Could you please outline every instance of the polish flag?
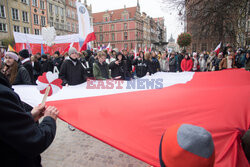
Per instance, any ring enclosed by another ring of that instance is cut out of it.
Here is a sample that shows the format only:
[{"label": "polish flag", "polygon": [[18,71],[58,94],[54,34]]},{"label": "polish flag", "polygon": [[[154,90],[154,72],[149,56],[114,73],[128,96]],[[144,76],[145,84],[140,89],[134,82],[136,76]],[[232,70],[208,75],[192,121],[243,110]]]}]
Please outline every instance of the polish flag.
[{"label": "polish flag", "polygon": [[137,55],[137,46],[135,46],[134,55],[134,59],[136,59]]},{"label": "polish flag", "polygon": [[110,50],[110,42],[106,48],[109,53]]},{"label": "polish flag", "polygon": [[84,40],[84,42],[80,50],[81,51],[86,50],[87,48],[87,44],[88,42],[96,40],[96,37],[93,28],[93,26],[91,26],[89,14],[87,8],[80,2],[76,1],[77,12],[78,16],[79,28],[79,34],[80,38]]},{"label": "polish flag", "polygon": [[145,46],[144,53],[148,52],[147,51],[147,46]]},{"label": "polish flag", "polygon": [[[80,85],[65,87],[58,93],[48,98],[46,105],[51,105],[57,107],[60,112],[59,118],[63,120],[84,132],[106,143],[155,167],[160,167],[159,154],[159,146],[162,135],[168,127],[178,124],[187,123],[202,127],[209,131],[212,135],[214,142],[215,150],[215,162],[214,167],[249,167],[249,163],[245,156],[241,143],[241,138],[249,128],[250,124],[250,105],[249,101],[250,97],[250,73],[242,69],[231,69],[213,72],[193,72],[169,73],[159,72],[153,75],[130,81],[97,81],[91,80]],[[42,96],[35,86],[18,85],[13,87],[23,101],[34,106],[40,104]]]},{"label": "polish flag", "polygon": [[217,56],[219,54],[221,46],[221,41],[218,46],[215,48],[214,52],[216,52]]},{"label": "polish flag", "polygon": [[73,42],[66,48],[65,49],[62,53],[63,56],[66,52],[68,52],[71,47],[73,47],[74,42]]}]

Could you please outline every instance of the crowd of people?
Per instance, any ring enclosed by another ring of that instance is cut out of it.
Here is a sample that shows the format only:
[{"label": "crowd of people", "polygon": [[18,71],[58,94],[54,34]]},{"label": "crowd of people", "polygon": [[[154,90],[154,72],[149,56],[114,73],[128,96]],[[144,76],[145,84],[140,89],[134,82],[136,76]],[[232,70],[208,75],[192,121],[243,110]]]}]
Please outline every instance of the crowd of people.
[{"label": "crowd of people", "polygon": [[2,56],[4,59],[1,64],[1,71],[9,80],[12,85],[25,84],[34,84],[38,77],[39,76],[48,71],[57,72],[63,81],[63,85],[75,85],[83,83],[89,78],[100,80],[110,79],[129,80],[135,78],[140,78],[160,71],[165,72],[180,72],[191,71],[196,72],[215,71],[232,68],[245,68],[246,70],[250,70],[250,50],[246,51],[239,49],[236,52],[229,44],[223,51],[218,54],[214,52],[209,53],[205,51],[202,53],[193,52],[192,54],[183,52],[184,53],[177,53],[173,52],[169,53],[167,51],[159,52],[154,51],[150,52],[145,52],[141,51],[135,55],[132,49],[129,53],[125,48],[120,52],[116,49],[109,52],[107,50],[99,51],[92,51],[88,50],[80,53],[73,47],[70,48],[68,52],[62,55],[58,50],[53,55],[47,54],[42,55],[38,53],[34,55],[30,55],[27,49],[22,50],[18,53],[14,52],[7,52]]}]

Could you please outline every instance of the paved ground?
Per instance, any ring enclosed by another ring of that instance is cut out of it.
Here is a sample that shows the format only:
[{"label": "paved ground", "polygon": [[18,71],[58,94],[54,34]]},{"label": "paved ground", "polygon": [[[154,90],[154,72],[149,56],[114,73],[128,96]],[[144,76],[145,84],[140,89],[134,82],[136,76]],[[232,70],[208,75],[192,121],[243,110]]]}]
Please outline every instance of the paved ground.
[{"label": "paved ground", "polygon": [[70,131],[67,126],[68,124],[58,119],[57,122],[57,134],[52,144],[42,155],[42,161],[43,167],[149,167],[149,165],[130,156],[92,137],[78,130],[74,131]]}]

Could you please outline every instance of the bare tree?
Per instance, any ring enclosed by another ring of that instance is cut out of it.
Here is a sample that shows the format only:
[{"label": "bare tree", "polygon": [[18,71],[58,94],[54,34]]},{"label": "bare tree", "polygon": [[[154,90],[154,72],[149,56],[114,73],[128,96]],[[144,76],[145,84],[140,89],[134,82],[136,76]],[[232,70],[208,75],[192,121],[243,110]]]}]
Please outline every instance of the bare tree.
[{"label": "bare tree", "polygon": [[182,19],[187,19],[187,21],[191,23],[189,29],[193,31],[191,33],[193,38],[200,39],[205,38],[209,38],[213,37],[220,41],[225,41],[226,38],[229,37],[233,39],[233,43],[237,45],[242,45],[240,40],[245,31],[246,25],[246,20],[248,4],[248,0],[162,0],[162,2],[167,8],[171,9],[175,8],[175,9],[179,10]]}]

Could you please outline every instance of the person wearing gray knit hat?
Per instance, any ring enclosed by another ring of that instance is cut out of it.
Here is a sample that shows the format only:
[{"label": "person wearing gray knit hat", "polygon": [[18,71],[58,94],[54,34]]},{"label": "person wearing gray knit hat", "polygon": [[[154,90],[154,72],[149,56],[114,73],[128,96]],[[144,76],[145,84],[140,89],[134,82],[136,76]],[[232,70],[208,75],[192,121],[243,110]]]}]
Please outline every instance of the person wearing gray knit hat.
[{"label": "person wearing gray knit hat", "polygon": [[68,54],[70,55],[74,53],[77,54],[77,52],[76,48],[72,47],[70,48],[69,49]]}]

